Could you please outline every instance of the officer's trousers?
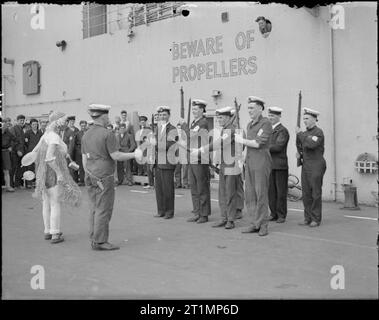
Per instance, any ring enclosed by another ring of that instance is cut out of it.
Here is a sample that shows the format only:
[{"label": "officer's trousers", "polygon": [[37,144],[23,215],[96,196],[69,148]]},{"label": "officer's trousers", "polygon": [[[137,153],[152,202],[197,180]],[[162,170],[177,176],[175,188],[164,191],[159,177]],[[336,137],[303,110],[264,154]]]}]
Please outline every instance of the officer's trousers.
[{"label": "officer's trousers", "polygon": [[90,228],[89,232],[91,240],[96,243],[101,243],[108,242],[109,234],[109,223],[112,215],[114,203],[115,195],[114,183],[114,179],[113,174],[112,176],[101,180],[104,188],[101,190],[97,183],[97,179],[89,177],[87,179],[88,191],[90,207],[90,213],[89,222]]},{"label": "officer's trousers", "polygon": [[191,189],[191,193],[193,206],[194,215],[207,216],[211,214],[210,191],[210,177],[209,166],[206,164],[189,164],[189,181]]},{"label": "officer's trousers", "polygon": [[301,178],[303,200],[304,210],[304,220],[309,223],[313,221],[320,223],[322,219],[322,191],[323,177],[325,173],[326,169],[326,165],[325,160],[316,162],[303,163]]},{"label": "officer's trousers", "polygon": [[287,215],[287,204],[288,182],[288,170],[279,170],[273,169],[270,174],[269,193],[269,205],[272,217],[276,218],[281,218],[285,219]]},{"label": "officer's trousers", "polygon": [[175,193],[174,178],[174,169],[161,169],[157,166],[155,169],[155,187],[157,206],[159,215],[173,216],[174,214]]},{"label": "officer's trousers", "polygon": [[221,212],[221,217],[223,221],[229,221],[233,222],[235,219],[237,207],[238,199],[238,189],[239,179],[240,175],[225,175],[222,168],[219,175],[219,188],[218,197],[219,205]]},{"label": "officer's trousers", "polygon": [[258,169],[252,168],[251,162],[247,162],[245,168],[245,199],[246,203],[247,211],[251,219],[252,225],[259,229],[262,226],[268,225],[269,212],[268,211],[268,195],[269,181],[271,169],[271,164],[268,164]]},{"label": "officer's trousers", "polygon": [[188,164],[182,164],[178,163],[175,168],[175,184],[176,186],[180,186],[187,187],[188,185]]}]

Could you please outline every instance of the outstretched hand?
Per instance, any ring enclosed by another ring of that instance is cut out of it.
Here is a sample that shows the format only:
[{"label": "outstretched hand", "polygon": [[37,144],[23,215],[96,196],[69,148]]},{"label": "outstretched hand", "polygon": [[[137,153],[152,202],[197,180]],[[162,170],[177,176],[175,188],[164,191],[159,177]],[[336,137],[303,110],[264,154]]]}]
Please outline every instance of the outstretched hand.
[{"label": "outstretched hand", "polygon": [[134,152],[135,159],[138,161],[141,161],[143,156],[143,153],[141,149],[139,148],[137,148]]}]

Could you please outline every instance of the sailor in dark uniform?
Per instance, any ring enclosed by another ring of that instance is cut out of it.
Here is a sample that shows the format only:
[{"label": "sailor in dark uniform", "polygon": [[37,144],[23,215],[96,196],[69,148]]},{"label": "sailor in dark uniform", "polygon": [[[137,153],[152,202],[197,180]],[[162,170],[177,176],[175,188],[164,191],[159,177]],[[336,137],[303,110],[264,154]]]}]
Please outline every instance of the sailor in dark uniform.
[{"label": "sailor in dark uniform", "polygon": [[270,107],[268,110],[268,117],[272,124],[273,130],[269,148],[272,160],[272,169],[270,177],[269,192],[269,205],[271,213],[269,220],[279,223],[284,223],[287,215],[287,204],[288,182],[288,170],[287,147],[289,139],[289,134],[287,129],[280,122],[281,115],[283,110],[277,107]]},{"label": "sailor in dark uniform", "polygon": [[[68,150],[73,150],[74,139],[75,135],[79,132],[79,130],[75,125],[75,116],[71,116],[67,117],[67,125],[62,132],[62,139],[66,145]],[[78,181],[78,173],[74,169],[70,168],[70,173],[72,177],[77,184]],[[68,154],[70,155],[70,156],[72,160],[72,154],[69,152]],[[67,163],[71,163],[69,159],[67,159]]]},{"label": "sailor in dark uniform", "polygon": [[125,153],[117,150],[119,149],[114,132],[105,128],[109,122],[109,114],[110,106],[97,104],[91,104],[88,108],[89,113],[94,122],[82,138],[82,157],[83,165],[86,175],[86,184],[88,187],[88,191],[90,207],[90,233],[91,245],[93,250],[115,250],[120,248],[108,242],[109,234],[109,223],[112,215],[115,197],[114,174],[116,161],[123,161],[134,158],[142,158],[142,151],[138,149],[133,153]]},{"label": "sailor in dark uniform", "polygon": [[79,166],[79,170],[74,172],[74,181],[78,182],[79,187],[80,186],[84,186],[85,185],[84,180],[85,175],[82,162],[81,146],[81,142],[84,135],[87,130],[87,123],[85,120],[81,120],[79,124],[80,124],[80,130],[76,132],[73,138],[72,143],[70,143],[69,148],[69,153],[73,161],[74,160]]},{"label": "sailor in dark uniform", "polygon": [[[211,213],[210,190],[210,181],[209,160],[206,164],[200,153],[199,156],[194,157],[190,157],[189,169],[189,181],[191,189],[191,193],[192,199],[194,216],[186,220],[189,222],[203,223],[208,221],[208,217]],[[192,112],[195,120],[191,123],[189,137],[189,146],[191,149],[198,148],[209,143],[209,131],[207,119],[204,115],[207,103],[205,101],[198,99],[194,99],[192,102]]]},{"label": "sailor in dark uniform", "polygon": [[269,149],[269,143],[272,133],[272,126],[270,122],[267,118],[262,116],[262,112],[264,109],[264,102],[260,97],[250,96],[248,99],[248,109],[251,120],[247,127],[246,140],[240,135],[235,135],[235,142],[245,144],[247,148],[245,163],[245,199],[248,212],[251,218],[251,226],[241,232],[244,233],[253,233],[257,232],[261,236],[266,236],[268,233],[268,223],[269,219],[268,206],[268,193],[269,183],[272,161]]},{"label": "sailor in dark uniform", "polygon": [[297,137],[296,141],[297,147],[297,158],[302,159],[302,168],[301,179],[304,210],[304,222],[298,224],[312,227],[316,227],[320,225],[322,217],[322,189],[323,179],[326,169],[326,162],[323,156],[324,152],[324,135],[322,130],[316,126],[317,118],[320,112],[308,108],[304,108],[303,120],[306,127],[306,131],[302,132],[297,127]]}]

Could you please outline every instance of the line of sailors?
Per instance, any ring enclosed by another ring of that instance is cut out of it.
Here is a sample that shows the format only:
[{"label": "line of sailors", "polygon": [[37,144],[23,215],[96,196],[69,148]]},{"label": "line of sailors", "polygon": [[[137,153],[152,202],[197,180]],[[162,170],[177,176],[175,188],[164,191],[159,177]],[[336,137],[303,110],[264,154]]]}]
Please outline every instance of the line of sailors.
[{"label": "line of sailors", "polygon": [[[190,134],[187,141],[182,141],[178,135],[177,128],[170,123],[171,107],[165,106],[158,107],[159,120],[153,130],[154,136],[149,139],[149,143],[155,147],[155,189],[157,205],[157,212],[155,216],[170,219],[174,217],[175,209],[175,197],[174,176],[176,155],[168,151],[176,144],[187,151],[191,158],[188,167],[189,180],[193,207],[193,215],[188,222],[206,223],[211,212],[210,181],[210,163],[203,158],[211,151],[223,151],[228,148],[236,155],[240,146],[246,148],[246,156],[242,159],[244,170],[241,172],[241,159],[235,159],[240,163],[229,163],[221,156],[219,188],[219,204],[222,218],[214,226],[233,230],[235,220],[241,217],[241,213],[245,202],[251,223],[248,228],[244,229],[242,233],[257,233],[261,236],[267,236],[269,220],[284,223],[287,213],[288,163],[287,157],[288,131],[279,121],[283,109],[272,107],[268,109],[268,118],[262,116],[265,106],[264,99],[250,95],[247,100],[247,107],[251,119],[242,135],[237,129],[236,124],[232,119],[234,108],[227,107],[216,110],[218,122],[222,128],[220,138],[212,142],[201,140],[201,131],[209,131],[208,121],[205,116],[207,102],[196,98],[192,102],[192,111],[194,119],[190,125]],[[106,129],[109,119],[108,114],[111,106],[94,104],[89,106],[89,112],[95,124],[83,136],[81,153],[88,180],[90,200],[92,204],[90,224],[92,249],[101,250],[114,250],[120,248],[108,243],[109,225],[114,203],[114,179],[109,179],[114,169],[114,160],[142,159],[144,153],[138,147],[134,154],[116,151],[117,144],[113,133]],[[312,227],[320,226],[321,221],[321,202],[322,182],[326,167],[324,152],[324,136],[322,130],[316,126],[318,112],[304,107],[303,121],[307,129],[303,132],[297,127],[297,156],[302,162],[302,186],[304,210],[304,222],[300,224]]]},{"label": "line of sailors", "polygon": [[[246,150],[243,170],[236,162],[230,163],[221,156],[221,160],[219,176],[219,190],[218,195],[221,218],[213,227],[224,227],[232,230],[235,226],[235,220],[241,217],[244,201],[251,221],[250,226],[241,232],[246,233],[257,233],[261,236],[268,235],[268,221],[285,222],[287,213],[288,171],[287,146],[289,139],[289,132],[280,121],[282,109],[275,107],[268,108],[268,119],[262,115],[265,107],[265,100],[251,95],[248,99],[248,111],[251,119],[244,134],[236,134],[236,123],[231,121],[235,109],[231,107],[226,107],[216,110],[217,120],[222,129],[219,140],[203,143],[199,138],[202,130],[209,131],[208,122],[205,116],[206,102],[198,99],[193,100],[192,105],[194,119],[190,126],[190,142],[192,159],[189,164],[189,178],[193,207],[193,217],[189,218],[188,222],[204,223],[208,221],[208,217],[211,213],[210,186],[210,173],[209,165],[203,158],[213,151],[219,151],[221,155],[230,154],[238,160],[236,147],[243,145]],[[304,222],[298,224],[313,227],[319,226],[321,222],[321,206],[322,182],[326,167],[324,156],[324,136],[322,130],[316,126],[317,118],[320,112],[305,107],[303,119],[307,130],[303,132],[297,127],[297,157],[301,158],[302,164],[302,173],[301,178],[304,209]],[[172,218],[174,214],[174,197],[172,173],[166,170],[173,170],[173,166],[157,164],[158,172],[162,171],[164,177],[161,183],[157,182],[156,189],[158,212],[156,217]],[[161,107],[160,111],[168,121],[171,110],[167,107]],[[167,133],[175,128],[169,123],[166,127]],[[175,142],[166,142],[166,151]],[[193,161],[193,156],[198,159]],[[245,180],[245,188],[242,187]],[[163,133],[160,138],[164,138]]]}]

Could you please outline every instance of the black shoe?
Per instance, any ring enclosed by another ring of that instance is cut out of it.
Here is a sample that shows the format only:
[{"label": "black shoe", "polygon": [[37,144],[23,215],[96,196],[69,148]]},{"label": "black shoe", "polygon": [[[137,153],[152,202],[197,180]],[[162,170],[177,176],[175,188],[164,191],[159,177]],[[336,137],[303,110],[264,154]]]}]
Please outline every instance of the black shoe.
[{"label": "black shoe", "polygon": [[301,223],[298,223],[299,226],[309,226],[311,222],[309,221],[305,221]]},{"label": "black shoe", "polygon": [[235,226],[233,221],[228,221],[225,227],[225,229],[233,229]]},{"label": "black shoe", "polygon": [[199,220],[200,216],[197,215],[197,216],[192,217],[188,219],[187,218],[187,222],[195,222]]},{"label": "black shoe", "polygon": [[164,214],[160,215],[161,214],[157,214],[152,217],[165,217],[165,215]]},{"label": "black shoe", "polygon": [[313,221],[309,224],[309,227],[317,227],[321,224],[320,223]]},{"label": "black shoe", "polygon": [[285,221],[285,219],[283,218],[278,218],[276,221],[276,223],[284,223]]},{"label": "black shoe", "polygon": [[174,217],[174,215],[172,214],[168,215],[166,215],[165,214],[164,219],[170,219]]},{"label": "black shoe", "polygon": [[204,223],[208,222],[208,217],[204,216],[200,217],[197,221],[197,223]]},{"label": "black shoe", "polygon": [[221,221],[212,226],[213,227],[215,228],[220,227],[224,227],[227,223],[227,221]]},{"label": "black shoe", "polygon": [[259,229],[254,226],[251,226],[247,228],[243,230],[242,229],[242,233],[255,233],[259,232],[260,229]]},{"label": "black shoe", "polygon": [[62,232],[60,232],[60,233],[52,235],[51,242],[53,244],[59,243],[64,241],[64,238]]},{"label": "black shoe", "polygon": [[242,210],[241,209],[237,209],[235,219],[242,219],[243,215],[242,214]]},{"label": "black shoe", "polygon": [[97,243],[93,243],[92,245],[92,249],[95,250],[101,251],[112,250],[117,250],[121,248],[119,247],[114,245],[107,242],[99,244]]},{"label": "black shoe", "polygon": [[273,216],[270,216],[269,219],[269,221],[276,221],[279,219]]}]

